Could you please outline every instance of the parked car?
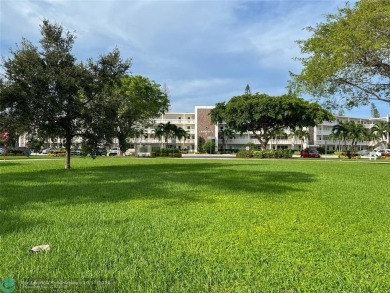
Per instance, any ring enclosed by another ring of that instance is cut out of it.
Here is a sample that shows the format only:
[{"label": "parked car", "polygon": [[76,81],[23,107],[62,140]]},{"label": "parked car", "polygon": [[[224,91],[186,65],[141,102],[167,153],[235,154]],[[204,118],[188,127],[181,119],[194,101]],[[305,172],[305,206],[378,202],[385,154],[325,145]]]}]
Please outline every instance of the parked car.
[{"label": "parked car", "polygon": [[92,151],[91,155],[94,156],[105,156],[106,154],[106,150],[103,149],[103,148],[99,148],[97,149],[93,151]]},{"label": "parked car", "polygon": [[70,154],[73,155],[81,155],[82,153],[83,152],[79,149],[74,149],[76,150],[71,150]]},{"label": "parked car", "polygon": [[390,154],[390,149],[379,149],[381,150],[377,150],[376,153],[377,156],[383,156],[385,154]]},{"label": "parked car", "polygon": [[4,150],[1,146],[0,148],[0,155],[3,155],[4,154]]},{"label": "parked car", "polygon": [[39,152],[42,154],[47,154],[53,149],[51,148],[46,148],[44,149],[43,149]]},{"label": "parked car", "polygon": [[117,156],[119,154],[120,150],[118,147],[115,147],[111,148],[108,154],[108,156]]},{"label": "parked car", "polygon": [[301,158],[320,158],[320,155],[318,151],[314,150],[309,150],[305,149],[307,150],[302,150],[301,153]]},{"label": "parked car", "polygon": [[369,156],[370,155],[370,151],[366,150],[360,150],[362,151],[358,151],[357,154],[361,156]]}]

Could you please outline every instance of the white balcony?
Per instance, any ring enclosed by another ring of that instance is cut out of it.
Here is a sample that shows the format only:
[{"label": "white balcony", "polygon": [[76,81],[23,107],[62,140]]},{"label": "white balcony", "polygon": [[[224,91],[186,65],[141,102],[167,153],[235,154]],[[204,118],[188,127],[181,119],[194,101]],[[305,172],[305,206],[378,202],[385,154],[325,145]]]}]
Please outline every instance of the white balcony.
[{"label": "white balcony", "polygon": [[193,119],[154,119],[154,123],[157,124],[163,123],[165,124],[169,122],[172,124],[179,125],[193,125],[195,124],[195,120]]}]

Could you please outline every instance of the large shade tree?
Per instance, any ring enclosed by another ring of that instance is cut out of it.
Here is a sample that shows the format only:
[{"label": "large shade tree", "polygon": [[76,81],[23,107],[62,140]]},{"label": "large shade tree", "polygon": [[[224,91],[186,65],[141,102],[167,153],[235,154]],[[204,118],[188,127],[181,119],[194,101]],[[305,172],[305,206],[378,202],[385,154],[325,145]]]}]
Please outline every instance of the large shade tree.
[{"label": "large shade tree", "polygon": [[361,0],[351,7],[349,3],[335,14],[327,15],[326,21],[315,26],[307,28],[312,35],[306,40],[297,41],[304,57],[298,58],[302,63],[304,69],[298,74],[291,73],[290,87],[295,93],[305,92],[323,100],[328,106],[336,108],[343,104],[348,108],[363,105],[367,105],[373,100],[378,100],[390,103],[390,0]]},{"label": "large shade tree", "polygon": [[215,108],[211,110],[211,118],[214,123],[222,120],[226,122],[227,126],[235,131],[240,133],[249,132],[257,138],[264,150],[269,141],[278,131],[289,128],[292,129],[299,127],[304,127],[313,126],[325,120],[329,121],[333,120],[333,115],[316,103],[311,103],[301,98],[290,95],[276,96],[272,96],[257,93],[255,94],[245,94],[240,96],[236,96],[226,103],[218,103]]},{"label": "large shade tree", "polygon": [[122,83],[116,88],[115,95],[115,102],[118,106],[117,125],[117,135],[120,147],[122,151],[126,151],[126,139],[134,134],[134,129],[137,129],[143,125],[149,124],[149,120],[158,116],[168,111],[169,103],[169,99],[166,90],[162,89],[160,85],[153,81],[143,76],[126,76],[122,79]]},{"label": "large shade tree", "polygon": [[75,35],[68,31],[65,31],[61,25],[51,23],[45,19],[41,26],[41,33],[40,48],[33,45],[30,41],[23,39],[18,49],[10,51],[11,57],[3,59],[2,64],[4,72],[0,80],[0,113],[2,113],[2,119],[11,119],[17,122],[21,130],[26,132],[35,133],[40,137],[57,137],[65,140],[66,153],[65,168],[70,168],[70,152],[73,138],[80,137],[90,145],[95,145],[102,139],[110,139],[114,134],[115,108],[110,102],[109,97],[113,95],[114,87],[120,83],[121,79],[130,67],[130,60],[123,61],[117,48],[106,55],[101,55],[96,62],[89,58],[86,62],[77,62],[76,58],[72,53]]}]

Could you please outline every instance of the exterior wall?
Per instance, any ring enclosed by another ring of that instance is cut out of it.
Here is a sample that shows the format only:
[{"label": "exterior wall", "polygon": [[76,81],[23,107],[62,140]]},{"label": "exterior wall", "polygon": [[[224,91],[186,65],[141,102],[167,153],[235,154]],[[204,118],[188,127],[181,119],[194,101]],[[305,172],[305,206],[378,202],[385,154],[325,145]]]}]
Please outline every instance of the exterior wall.
[{"label": "exterior wall", "polygon": [[[157,118],[153,119],[152,125],[144,128],[144,135],[139,138],[131,139],[130,142],[136,145],[150,145],[153,147],[157,147],[164,143],[164,147],[176,147],[182,149],[186,149],[192,152],[195,150],[195,113],[166,113]],[[154,137],[154,130],[158,124],[163,123],[168,123],[168,122],[184,129],[189,134],[189,138],[178,140],[177,139],[173,140],[169,139],[166,143],[163,138],[162,142],[160,140]]]},{"label": "exterior wall", "polygon": [[216,139],[216,144],[217,142],[217,137],[218,131],[216,127],[211,121],[210,112],[214,107],[212,106],[198,106],[196,107],[195,108],[195,123],[196,121],[195,128],[195,150],[197,150],[198,146],[198,142],[199,138],[203,138],[206,141],[210,139]]}]

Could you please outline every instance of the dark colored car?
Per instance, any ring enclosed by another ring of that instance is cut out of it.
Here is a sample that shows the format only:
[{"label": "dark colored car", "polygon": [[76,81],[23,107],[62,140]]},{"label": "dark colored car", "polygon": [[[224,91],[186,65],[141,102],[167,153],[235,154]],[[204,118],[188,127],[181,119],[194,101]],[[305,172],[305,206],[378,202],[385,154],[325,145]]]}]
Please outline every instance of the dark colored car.
[{"label": "dark colored car", "polygon": [[314,150],[304,150],[302,151],[301,152],[301,158],[320,158],[320,155],[318,151]]},{"label": "dark colored car", "polygon": [[81,155],[82,153],[82,151],[78,149],[74,149],[76,150],[73,150],[69,153],[72,155]]},{"label": "dark colored car", "polygon": [[106,156],[106,151],[104,149],[100,148],[99,148],[97,149],[96,149],[93,151],[91,153],[92,156]]}]

